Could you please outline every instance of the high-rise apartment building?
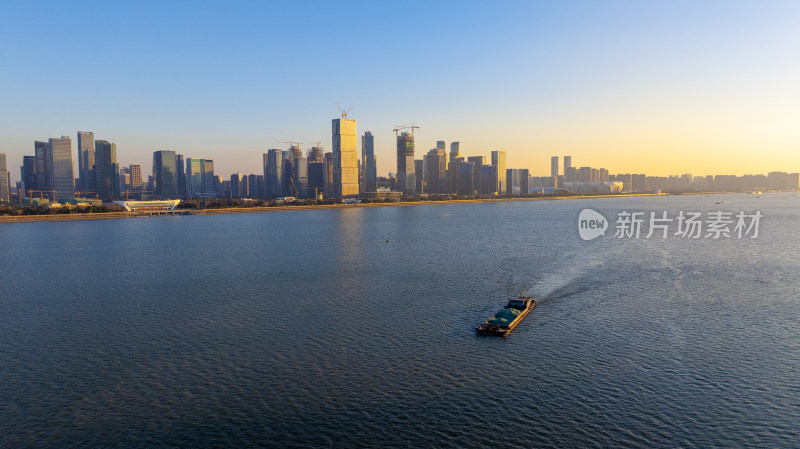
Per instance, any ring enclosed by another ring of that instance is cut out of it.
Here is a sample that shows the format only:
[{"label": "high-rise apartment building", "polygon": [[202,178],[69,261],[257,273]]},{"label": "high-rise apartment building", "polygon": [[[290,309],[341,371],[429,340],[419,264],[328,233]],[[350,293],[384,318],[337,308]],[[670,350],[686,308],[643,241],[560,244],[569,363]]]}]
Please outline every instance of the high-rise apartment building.
[{"label": "high-rise apartment building", "polygon": [[95,178],[92,171],[95,164],[95,149],[94,136],[92,132],[77,131],[77,135],[79,170],[79,183],[77,187],[86,197],[91,192],[95,190]]},{"label": "high-rise apartment building", "polygon": [[439,141],[436,148],[430,150],[424,158],[424,184],[425,192],[429,194],[447,194],[447,158],[444,147],[444,141]]},{"label": "high-rise apartment building", "polygon": [[460,155],[460,142],[451,142],[447,171],[447,194],[459,194],[459,163],[463,161],[463,159]]},{"label": "high-rise apartment building", "polygon": [[473,191],[471,194],[477,193],[480,189],[482,184],[481,171],[481,167],[486,164],[486,156],[469,156],[466,161],[473,163],[473,179],[472,183],[473,187]]},{"label": "high-rise apartment building", "polygon": [[474,184],[474,178],[475,162],[464,162],[462,161],[457,164],[459,173],[458,178],[459,185],[458,186],[458,194],[468,196],[474,195],[475,191]]},{"label": "high-rise apartment building", "polygon": [[154,151],[153,166],[153,193],[160,196],[163,199],[176,199],[178,196],[178,191],[177,184],[178,180],[177,173],[177,156],[174,151],[166,150]]},{"label": "high-rise apartment building", "polygon": [[370,193],[375,193],[377,189],[376,185],[377,175],[377,169],[374,148],[374,136],[370,131],[366,131],[362,138],[362,164],[364,175],[364,180],[365,192]]},{"label": "high-rise apartment building", "polygon": [[97,196],[102,199],[106,200],[120,198],[119,171],[119,166],[116,160],[116,144],[103,140],[95,140],[94,156],[95,162],[92,169],[95,177],[95,187]]},{"label": "high-rise apartment building", "polygon": [[413,133],[401,132],[397,137],[397,175],[398,187],[404,196],[416,196],[416,181],[414,157],[414,152],[415,146]]},{"label": "high-rise apartment building", "polygon": [[130,181],[130,191],[125,194],[126,198],[142,199],[141,198],[143,187],[143,182],[141,169],[141,165],[135,164],[129,165]]},{"label": "high-rise apartment building", "polygon": [[74,182],[75,182],[71,149],[71,139],[68,135],[60,138],[52,138],[48,140],[50,189],[55,190],[55,199],[74,198]]},{"label": "high-rise apartment building", "polygon": [[242,196],[241,188],[242,186],[242,173],[238,172],[231,175],[230,180],[230,194],[232,198],[237,198]]},{"label": "high-rise apartment building", "polygon": [[528,168],[519,170],[519,174],[520,194],[525,195],[529,194],[530,190],[530,184],[529,186],[530,176]]},{"label": "high-rise apartment building", "polygon": [[573,177],[571,156],[563,156],[563,162],[564,178],[566,182],[572,182],[574,181]]},{"label": "high-rise apartment building", "polygon": [[500,195],[504,194],[506,190],[506,182],[505,178],[506,168],[506,152],[497,150],[491,152],[491,165],[497,167],[497,185],[495,189]]},{"label": "high-rise apartment building", "polygon": [[356,120],[346,118],[346,114],[342,114],[341,119],[332,119],[333,179],[334,198],[341,198],[359,196],[358,171],[357,136]]}]

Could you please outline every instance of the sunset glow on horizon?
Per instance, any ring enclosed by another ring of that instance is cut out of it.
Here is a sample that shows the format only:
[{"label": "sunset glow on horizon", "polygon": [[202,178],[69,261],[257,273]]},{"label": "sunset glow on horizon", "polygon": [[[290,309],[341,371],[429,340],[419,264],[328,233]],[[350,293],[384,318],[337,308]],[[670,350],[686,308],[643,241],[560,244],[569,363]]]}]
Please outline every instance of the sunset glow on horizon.
[{"label": "sunset glow on horizon", "polygon": [[73,3],[7,3],[0,21],[0,102],[0,153],[7,153],[12,182],[19,179],[23,155],[33,155],[34,141],[65,135],[74,138],[79,129],[116,144],[120,165],[141,164],[148,174],[154,150],[171,149],[187,157],[213,158],[218,174],[259,173],[262,155],[269,148],[288,148],[286,141],[301,141],[303,151],[319,140],[331,152],[331,119],[338,118],[337,101],[357,123],[357,135],[373,131],[379,176],[395,170],[395,126],[416,124],[416,159],[442,141],[461,141],[461,154],[489,156],[491,150],[506,150],[508,168],[529,168],[534,175],[549,175],[551,156],[572,156],[574,166],[604,167],[612,173],[643,173],[651,175],[765,174],[772,171],[800,172],[800,61],[795,56],[800,45],[800,3],[788,2],[674,2],[657,4],[624,2],[509,2],[505,3],[443,2],[397,4],[292,2],[288,4],[255,2],[213,3],[199,7],[190,2]]}]

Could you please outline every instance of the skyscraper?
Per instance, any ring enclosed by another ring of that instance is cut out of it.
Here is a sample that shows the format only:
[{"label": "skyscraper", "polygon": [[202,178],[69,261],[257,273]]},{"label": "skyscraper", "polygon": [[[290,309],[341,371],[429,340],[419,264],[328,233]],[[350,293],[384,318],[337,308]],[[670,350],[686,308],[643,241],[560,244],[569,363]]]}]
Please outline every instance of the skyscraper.
[{"label": "skyscraper", "polygon": [[558,183],[559,167],[559,160],[558,156],[551,156],[551,171],[552,183],[552,187],[559,187]]},{"label": "skyscraper", "polygon": [[506,190],[506,182],[505,178],[506,168],[506,151],[491,151],[491,165],[497,167],[497,185],[495,189],[500,195],[504,194]]},{"label": "skyscraper", "polygon": [[10,201],[9,176],[7,166],[7,157],[6,153],[0,153],[0,202],[8,204]]},{"label": "skyscraper", "polygon": [[50,158],[49,153],[49,146],[47,142],[35,141],[35,148],[36,168],[36,183],[37,189],[41,192],[47,192],[51,190],[50,186],[49,161]]},{"label": "skyscraper", "polygon": [[[425,162],[424,167],[424,178],[425,192],[429,194],[447,194],[447,167],[445,150],[443,147],[444,142],[440,141],[435,149],[431,149],[424,158]],[[439,143],[443,143],[440,148]]]},{"label": "skyscraper", "polygon": [[450,147],[449,162],[453,163],[458,161],[456,160],[461,157],[460,150],[460,142],[455,141],[457,142],[451,142]]},{"label": "skyscraper", "polygon": [[37,190],[36,179],[36,156],[23,156],[23,164],[21,174],[21,180],[26,191],[29,190]]},{"label": "skyscraper", "polygon": [[470,195],[475,193],[480,190],[482,183],[482,175],[481,168],[486,162],[486,156],[467,156],[467,161],[473,163],[473,178],[472,185],[474,190]]},{"label": "skyscraper", "polygon": [[334,197],[333,171],[333,152],[329,152],[325,153],[324,170],[324,193],[325,197]]},{"label": "skyscraper", "polygon": [[179,154],[176,157],[176,186],[177,194],[179,198],[186,198],[186,188],[185,169],[184,156]]},{"label": "skyscraper", "polygon": [[420,194],[426,193],[424,189],[424,159],[414,160],[415,174],[415,191],[417,195],[422,195]]},{"label": "skyscraper", "polygon": [[177,159],[175,151],[166,150],[154,151],[153,166],[153,194],[161,196],[161,199],[176,199],[178,195],[177,182]]},{"label": "skyscraper", "polygon": [[205,196],[216,196],[216,191],[214,167],[214,161],[211,159],[201,159],[201,167],[202,179],[201,190]]},{"label": "skyscraper", "polygon": [[236,197],[237,198],[242,195],[241,191],[242,183],[242,173],[238,172],[231,175],[230,180],[230,193],[232,198]]},{"label": "skyscraper", "polygon": [[569,182],[574,181],[573,177],[571,173],[572,165],[571,160],[571,156],[564,156],[563,159],[563,163],[564,167],[563,168],[565,181]]},{"label": "skyscraper", "polygon": [[377,189],[376,185],[377,175],[376,160],[374,150],[374,136],[370,131],[366,131],[362,138],[362,165],[364,172],[364,179],[365,191],[369,193],[375,193]]},{"label": "skyscraper", "polygon": [[520,194],[525,195],[529,194],[530,188],[529,184],[530,176],[528,169],[521,169],[519,172]]},{"label": "skyscraper", "polygon": [[283,152],[279,149],[269,149],[267,155],[267,166],[265,176],[265,180],[267,187],[267,196],[273,198],[284,196],[283,181]]},{"label": "skyscraper", "polygon": [[95,176],[95,184],[97,196],[102,199],[108,200],[120,197],[119,173],[119,166],[116,160],[116,144],[103,140],[96,140],[95,143],[94,155],[95,163],[92,170]]},{"label": "skyscraper", "polygon": [[413,133],[401,132],[397,137],[397,177],[399,189],[404,196],[416,196],[416,180],[415,171],[414,152],[415,146]]},{"label": "skyscraper", "polygon": [[462,161],[457,164],[459,173],[458,178],[459,185],[458,186],[458,194],[469,196],[475,194],[474,183],[474,178],[475,162],[464,162]]},{"label": "skyscraper", "polygon": [[143,183],[141,169],[141,165],[135,164],[129,165],[130,179],[130,192],[126,192],[126,199],[132,196],[135,199],[141,199],[142,190],[143,190],[142,185]]},{"label": "skyscraper", "polygon": [[186,169],[186,173],[185,177],[186,181],[186,196],[191,198],[198,196],[203,193],[203,177],[202,168],[203,160],[199,158],[186,158],[185,161]]},{"label": "skyscraper", "polygon": [[70,198],[74,197],[74,180],[73,160],[71,150],[71,138],[67,135],[60,138],[52,138],[48,140],[50,189],[55,190],[55,199]]},{"label": "skyscraper", "polygon": [[92,132],[86,132],[78,131],[77,134],[79,166],[79,184],[76,188],[86,195],[95,189],[94,182],[94,176],[92,172],[95,162],[95,149],[94,136]]},{"label": "skyscraper", "polygon": [[298,152],[292,160],[292,177],[297,197],[305,197],[308,189],[308,170],[307,159]]},{"label": "skyscraper", "polygon": [[348,119],[344,113],[341,118],[332,120],[333,160],[333,186],[335,198],[342,198],[359,195],[358,174],[357,135],[356,120]]}]

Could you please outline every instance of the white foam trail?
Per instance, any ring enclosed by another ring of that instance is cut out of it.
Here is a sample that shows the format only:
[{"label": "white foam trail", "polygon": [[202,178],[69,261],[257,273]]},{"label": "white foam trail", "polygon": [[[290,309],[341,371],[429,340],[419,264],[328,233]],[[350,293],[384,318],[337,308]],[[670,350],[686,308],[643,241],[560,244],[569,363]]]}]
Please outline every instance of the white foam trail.
[{"label": "white foam trail", "polygon": [[542,272],[540,277],[534,284],[529,287],[527,291],[535,297],[544,299],[548,298],[556,292],[568,286],[578,278],[600,265],[602,261],[599,257],[585,254],[579,256],[575,253],[565,255],[562,259],[562,262],[548,267],[548,272]]}]

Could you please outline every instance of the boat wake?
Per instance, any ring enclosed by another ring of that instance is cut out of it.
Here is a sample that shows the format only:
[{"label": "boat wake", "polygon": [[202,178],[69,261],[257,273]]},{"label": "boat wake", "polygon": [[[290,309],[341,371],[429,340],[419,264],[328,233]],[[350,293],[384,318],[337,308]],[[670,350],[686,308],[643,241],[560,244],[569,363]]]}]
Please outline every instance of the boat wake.
[{"label": "boat wake", "polygon": [[574,253],[563,256],[562,262],[548,267],[537,275],[537,279],[527,290],[540,304],[555,300],[563,299],[586,292],[596,287],[598,282],[602,282],[600,277],[592,275],[594,271],[601,266],[602,260],[598,257],[587,257]]}]

